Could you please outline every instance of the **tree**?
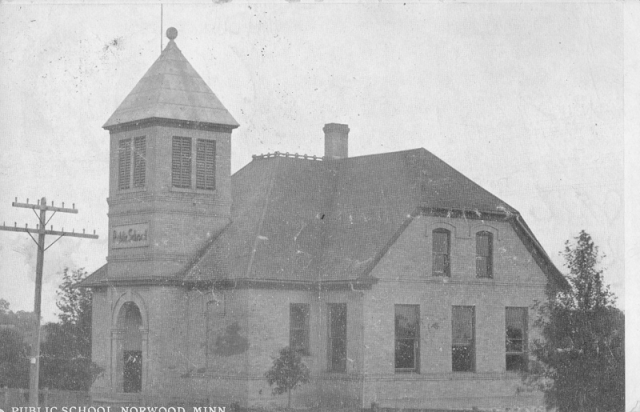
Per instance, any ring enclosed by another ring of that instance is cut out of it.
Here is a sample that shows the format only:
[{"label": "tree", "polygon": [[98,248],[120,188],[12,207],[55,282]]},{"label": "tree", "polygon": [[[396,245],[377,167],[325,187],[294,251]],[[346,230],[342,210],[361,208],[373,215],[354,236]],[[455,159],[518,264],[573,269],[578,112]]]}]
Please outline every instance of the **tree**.
[{"label": "tree", "polygon": [[74,285],[86,277],[88,273],[83,269],[71,270],[65,268],[63,274],[63,280],[57,292],[57,306],[60,310],[58,323],[50,323],[46,325],[46,340],[42,345],[41,386],[66,390],[88,390],[101,369],[91,361],[91,319],[92,297],[91,290],[83,288],[74,288]]},{"label": "tree", "polygon": [[33,312],[18,311],[14,312],[10,310],[10,306],[9,302],[3,299],[0,299],[0,324],[4,327],[10,327],[15,328],[18,332],[22,334],[24,340],[30,345],[35,331],[35,318]]},{"label": "tree", "polygon": [[29,346],[25,341],[25,332],[21,327],[25,320],[32,320],[28,313],[22,312],[14,313],[9,309],[10,305],[6,300],[0,298],[0,387],[23,388],[27,388],[29,380]]},{"label": "tree", "polygon": [[291,405],[291,392],[298,387],[309,382],[309,370],[306,365],[302,362],[300,355],[294,350],[288,347],[286,347],[280,350],[278,358],[275,358],[271,369],[265,375],[266,379],[270,386],[276,385],[271,392],[275,395],[278,395],[287,392],[288,396],[287,408],[290,409]]},{"label": "tree", "polygon": [[545,401],[548,407],[556,407],[559,412],[572,411],[586,411],[603,412],[624,410],[624,314],[614,306],[615,297],[604,284],[602,277],[603,271],[598,267],[602,257],[588,232],[581,231],[573,242],[567,241],[562,255],[566,261],[565,265],[568,269],[569,288],[563,290],[548,288],[548,301],[535,304],[538,315],[534,325],[540,328],[543,339],[533,341],[532,352],[536,359],[525,379],[527,383],[535,385],[545,393]]},{"label": "tree", "polygon": [[9,302],[4,299],[0,299],[0,315],[4,315],[8,313],[10,305]]}]

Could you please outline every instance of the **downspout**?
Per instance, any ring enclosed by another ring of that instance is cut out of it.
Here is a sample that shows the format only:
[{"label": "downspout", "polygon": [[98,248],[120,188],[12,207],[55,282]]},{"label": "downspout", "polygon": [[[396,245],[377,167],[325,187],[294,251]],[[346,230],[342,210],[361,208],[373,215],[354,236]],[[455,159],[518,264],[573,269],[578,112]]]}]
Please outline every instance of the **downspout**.
[{"label": "downspout", "polygon": [[349,285],[352,292],[360,292],[361,298],[361,308],[360,312],[362,318],[360,323],[361,345],[361,358],[362,368],[360,372],[362,376],[361,385],[360,392],[361,390],[361,407],[363,410],[366,409],[365,404],[365,373],[364,369],[365,361],[365,333],[364,310],[364,303],[365,290],[356,290],[354,287],[354,282],[349,282]]},{"label": "downspout", "polygon": [[[209,309],[210,301],[206,300],[204,307],[205,312],[204,316],[206,325],[205,326],[205,363],[206,373],[209,374],[209,349],[210,341],[209,343],[210,331],[210,319],[209,315],[210,311]],[[215,290],[215,286],[212,284],[212,292]]]}]

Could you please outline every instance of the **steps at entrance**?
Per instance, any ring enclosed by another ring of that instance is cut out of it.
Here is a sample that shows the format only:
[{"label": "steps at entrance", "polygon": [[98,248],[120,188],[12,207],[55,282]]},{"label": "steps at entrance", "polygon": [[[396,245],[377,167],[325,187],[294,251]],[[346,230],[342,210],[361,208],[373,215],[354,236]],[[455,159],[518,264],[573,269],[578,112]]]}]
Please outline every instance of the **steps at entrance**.
[{"label": "steps at entrance", "polygon": [[111,406],[115,407],[124,406],[140,406],[142,402],[142,394],[138,393],[92,393],[91,396],[92,404],[95,406]]}]

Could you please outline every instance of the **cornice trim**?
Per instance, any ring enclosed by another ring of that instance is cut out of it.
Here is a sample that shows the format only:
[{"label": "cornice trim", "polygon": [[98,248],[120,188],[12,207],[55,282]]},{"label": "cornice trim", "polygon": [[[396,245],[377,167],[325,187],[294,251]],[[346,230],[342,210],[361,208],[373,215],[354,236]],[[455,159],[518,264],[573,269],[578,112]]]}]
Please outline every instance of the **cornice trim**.
[{"label": "cornice trim", "polygon": [[124,131],[130,131],[155,126],[174,127],[186,129],[190,129],[229,133],[239,125],[225,125],[191,121],[161,118],[149,118],[105,127],[103,128],[112,134]]},{"label": "cornice trim", "polygon": [[473,280],[452,280],[449,278],[439,277],[432,279],[430,275],[426,275],[425,278],[419,279],[386,279],[382,278],[377,281],[381,283],[404,283],[425,284],[423,283],[432,284],[440,284],[445,285],[449,284],[454,285],[467,285],[493,287],[497,286],[504,287],[527,287],[544,289],[547,284],[545,283],[510,282],[496,282],[489,279],[485,281]]},{"label": "cornice trim", "polygon": [[147,278],[127,279],[108,279],[93,283],[84,285],[83,286],[92,288],[104,286],[136,286],[145,285],[168,286],[178,286],[193,289],[198,289],[202,288],[207,289],[213,287],[217,290],[256,289],[270,289],[316,291],[340,290],[357,291],[369,290],[379,280],[371,277],[364,279],[321,281],[302,281],[267,279],[242,279],[232,280],[228,279],[216,280],[186,280],[170,277],[145,277]]}]

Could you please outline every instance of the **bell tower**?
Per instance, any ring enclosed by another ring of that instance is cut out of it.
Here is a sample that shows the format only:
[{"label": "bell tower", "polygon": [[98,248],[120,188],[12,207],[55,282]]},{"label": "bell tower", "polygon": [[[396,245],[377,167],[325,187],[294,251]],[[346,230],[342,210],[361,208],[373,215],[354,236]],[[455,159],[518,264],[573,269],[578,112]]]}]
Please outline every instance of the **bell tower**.
[{"label": "bell tower", "polygon": [[231,204],[230,172],[231,134],[239,125],[183,55],[176,44],[177,30],[169,27],[167,34],[169,41],[159,57],[109,119],[103,127],[110,132],[110,158],[108,276],[109,280],[137,284],[159,281],[169,281],[184,270],[191,258],[228,224]]}]

